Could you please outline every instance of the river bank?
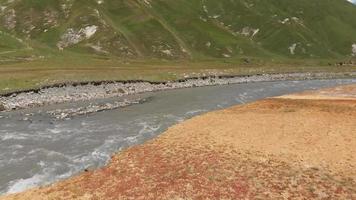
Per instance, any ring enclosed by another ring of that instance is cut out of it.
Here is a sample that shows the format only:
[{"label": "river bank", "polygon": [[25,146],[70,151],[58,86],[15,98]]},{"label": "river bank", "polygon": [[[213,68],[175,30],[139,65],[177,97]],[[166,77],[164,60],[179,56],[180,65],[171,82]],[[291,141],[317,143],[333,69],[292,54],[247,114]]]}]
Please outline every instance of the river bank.
[{"label": "river bank", "polygon": [[[59,84],[26,91],[20,91],[3,94],[0,98],[0,111],[8,111],[54,104],[82,101],[115,97],[120,97],[147,92],[184,88],[231,84],[255,82],[273,81],[294,80],[332,79],[335,78],[352,78],[356,77],[356,72],[354,73],[301,73],[279,74],[268,74],[245,76],[215,76],[192,78],[166,82],[153,82],[136,80],[128,81],[114,81],[92,82],[75,83]],[[92,110],[94,108],[88,108],[88,110]]]},{"label": "river bank", "polygon": [[302,199],[354,199],[356,184],[356,141],[353,134],[356,129],[356,110],[355,85],[301,94],[296,98],[292,95],[269,99],[210,113],[196,117],[173,127],[157,138],[138,146],[132,147],[113,156],[110,163],[104,168],[92,171],[88,170],[77,176],[50,186],[33,189],[23,193],[7,196],[0,199],[165,199],[277,199],[281,198]]}]

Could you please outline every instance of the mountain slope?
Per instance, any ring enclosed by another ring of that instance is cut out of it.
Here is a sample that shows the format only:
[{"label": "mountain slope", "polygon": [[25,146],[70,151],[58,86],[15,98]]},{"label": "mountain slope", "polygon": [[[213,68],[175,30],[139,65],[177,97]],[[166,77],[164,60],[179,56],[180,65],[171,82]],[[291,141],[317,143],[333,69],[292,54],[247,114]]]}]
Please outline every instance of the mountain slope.
[{"label": "mountain slope", "polygon": [[155,58],[172,60],[189,59],[195,60],[217,58],[234,58],[247,57],[285,59],[293,58],[298,59],[305,59],[346,58],[356,54],[356,6],[344,0],[301,0],[295,1],[273,0],[124,0],[0,0],[0,62],[13,59],[35,59],[65,54],[75,54],[109,56],[125,59],[136,59]]}]

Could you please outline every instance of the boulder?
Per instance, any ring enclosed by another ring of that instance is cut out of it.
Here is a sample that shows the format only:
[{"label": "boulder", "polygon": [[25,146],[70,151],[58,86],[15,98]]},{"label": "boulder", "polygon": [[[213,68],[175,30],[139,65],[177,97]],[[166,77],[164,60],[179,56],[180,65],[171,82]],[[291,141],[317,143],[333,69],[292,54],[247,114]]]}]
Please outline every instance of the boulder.
[{"label": "boulder", "polygon": [[6,109],[5,106],[1,103],[0,104],[0,112],[3,111],[7,110]]}]

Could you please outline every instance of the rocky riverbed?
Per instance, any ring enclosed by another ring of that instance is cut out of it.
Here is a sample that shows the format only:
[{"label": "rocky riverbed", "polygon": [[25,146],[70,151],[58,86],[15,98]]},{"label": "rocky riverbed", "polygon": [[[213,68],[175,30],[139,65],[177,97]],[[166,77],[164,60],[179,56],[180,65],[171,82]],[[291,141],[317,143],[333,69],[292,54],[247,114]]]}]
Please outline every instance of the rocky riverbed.
[{"label": "rocky riverbed", "polygon": [[131,100],[125,99],[122,101],[116,101],[112,103],[94,104],[89,104],[91,105],[76,108],[62,109],[58,109],[51,111],[46,112],[57,119],[63,120],[64,119],[69,119],[76,116],[85,115],[89,114],[103,111],[116,109],[126,107],[131,105],[143,103],[147,101],[148,100],[144,98],[142,99],[135,99]]},{"label": "rocky riverbed", "polygon": [[[89,100],[124,96],[146,92],[157,91],[182,88],[197,87],[230,84],[269,81],[292,80],[328,79],[331,78],[348,78],[356,76],[356,72],[352,73],[301,73],[279,74],[269,74],[245,76],[217,76],[196,78],[192,78],[169,82],[128,81],[98,82],[94,83],[94,82],[75,84],[66,84],[53,86],[49,86],[36,90],[10,93],[0,96],[0,111],[8,111],[54,104],[70,102],[85,101]],[[91,108],[86,108],[86,110],[91,110]]]}]

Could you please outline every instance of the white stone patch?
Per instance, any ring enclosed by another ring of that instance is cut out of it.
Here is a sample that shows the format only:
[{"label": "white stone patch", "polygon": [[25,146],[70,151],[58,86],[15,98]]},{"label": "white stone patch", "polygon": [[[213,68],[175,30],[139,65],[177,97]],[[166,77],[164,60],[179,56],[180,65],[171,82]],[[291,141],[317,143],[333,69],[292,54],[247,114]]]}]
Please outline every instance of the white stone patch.
[{"label": "white stone patch", "polygon": [[72,28],[68,29],[65,34],[62,35],[61,40],[57,43],[57,47],[61,50],[62,50],[67,47],[78,43],[86,39],[90,39],[97,31],[97,28],[99,28],[95,25],[91,25],[80,29],[81,30],[77,31]]},{"label": "white stone patch", "polygon": [[228,58],[230,58],[232,56],[228,54],[223,54],[222,53],[223,57]]},{"label": "white stone patch", "polygon": [[251,37],[253,37],[261,30],[259,29],[255,29],[255,31],[254,29]]},{"label": "white stone patch", "polygon": [[7,7],[5,6],[0,6],[0,12],[1,12],[5,11]]},{"label": "white stone patch", "polygon": [[73,29],[71,28],[67,30],[67,31],[63,36],[62,34],[61,40],[57,45],[58,48],[62,50],[62,49],[71,45],[79,43],[81,40],[82,42],[82,36],[77,32]]},{"label": "white stone patch", "polygon": [[354,44],[352,44],[352,56],[356,56],[356,43]]},{"label": "white stone patch", "polygon": [[220,15],[212,15],[214,16],[210,16],[210,18],[216,19],[220,17]]},{"label": "white stone patch", "polygon": [[201,16],[200,15],[200,20],[204,21],[202,22],[207,22],[207,19],[206,19]]},{"label": "white stone patch", "polygon": [[300,19],[296,17],[292,17],[291,19],[296,22],[300,21]]},{"label": "white stone patch", "polygon": [[208,13],[208,10],[206,5],[203,5],[203,11],[206,13]]},{"label": "white stone patch", "polygon": [[188,52],[185,48],[181,47],[181,51],[184,53],[188,53]]},{"label": "white stone patch", "polygon": [[295,23],[300,25],[304,27],[305,25],[304,26],[303,20],[302,20],[297,17],[289,17],[291,18],[286,18],[282,20],[278,20],[279,23],[284,24],[288,24]]},{"label": "white stone patch", "polygon": [[250,32],[250,28],[248,27],[244,27],[241,32],[241,34],[245,36],[249,36]]},{"label": "white stone patch", "polygon": [[104,0],[97,0],[97,4],[101,5],[102,4],[104,3]]},{"label": "white stone patch", "polygon": [[100,17],[100,13],[98,9],[93,9],[94,12],[97,17]]},{"label": "white stone patch", "polygon": [[85,35],[86,39],[88,39],[93,36],[96,32],[98,27],[94,25],[90,26],[88,26],[83,29],[80,30],[81,33],[82,31]]},{"label": "white stone patch", "polygon": [[241,31],[240,34],[247,37],[251,37],[251,38],[255,36],[260,30],[261,29],[256,29],[248,27],[244,27]]},{"label": "white stone patch", "polygon": [[145,3],[147,6],[151,7],[151,2],[148,0],[142,0],[144,4]]},{"label": "white stone patch", "polygon": [[162,50],[161,52],[169,56],[173,56],[173,55],[172,51],[167,49],[168,50]]},{"label": "white stone patch", "polygon": [[291,17],[292,21],[304,27],[305,27],[305,26],[302,20],[296,17],[292,17],[292,19]]},{"label": "white stone patch", "polygon": [[251,3],[250,4],[246,2],[244,2],[244,6],[249,9],[253,7],[254,5],[255,4]]},{"label": "white stone patch", "polygon": [[290,54],[294,55],[295,54],[295,50],[297,46],[297,43],[292,44],[289,48],[288,48],[290,52]]},{"label": "white stone patch", "polygon": [[288,18],[283,19],[285,20],[280,21],[280,23],[285,24],[289,22],[291,20]]}]

